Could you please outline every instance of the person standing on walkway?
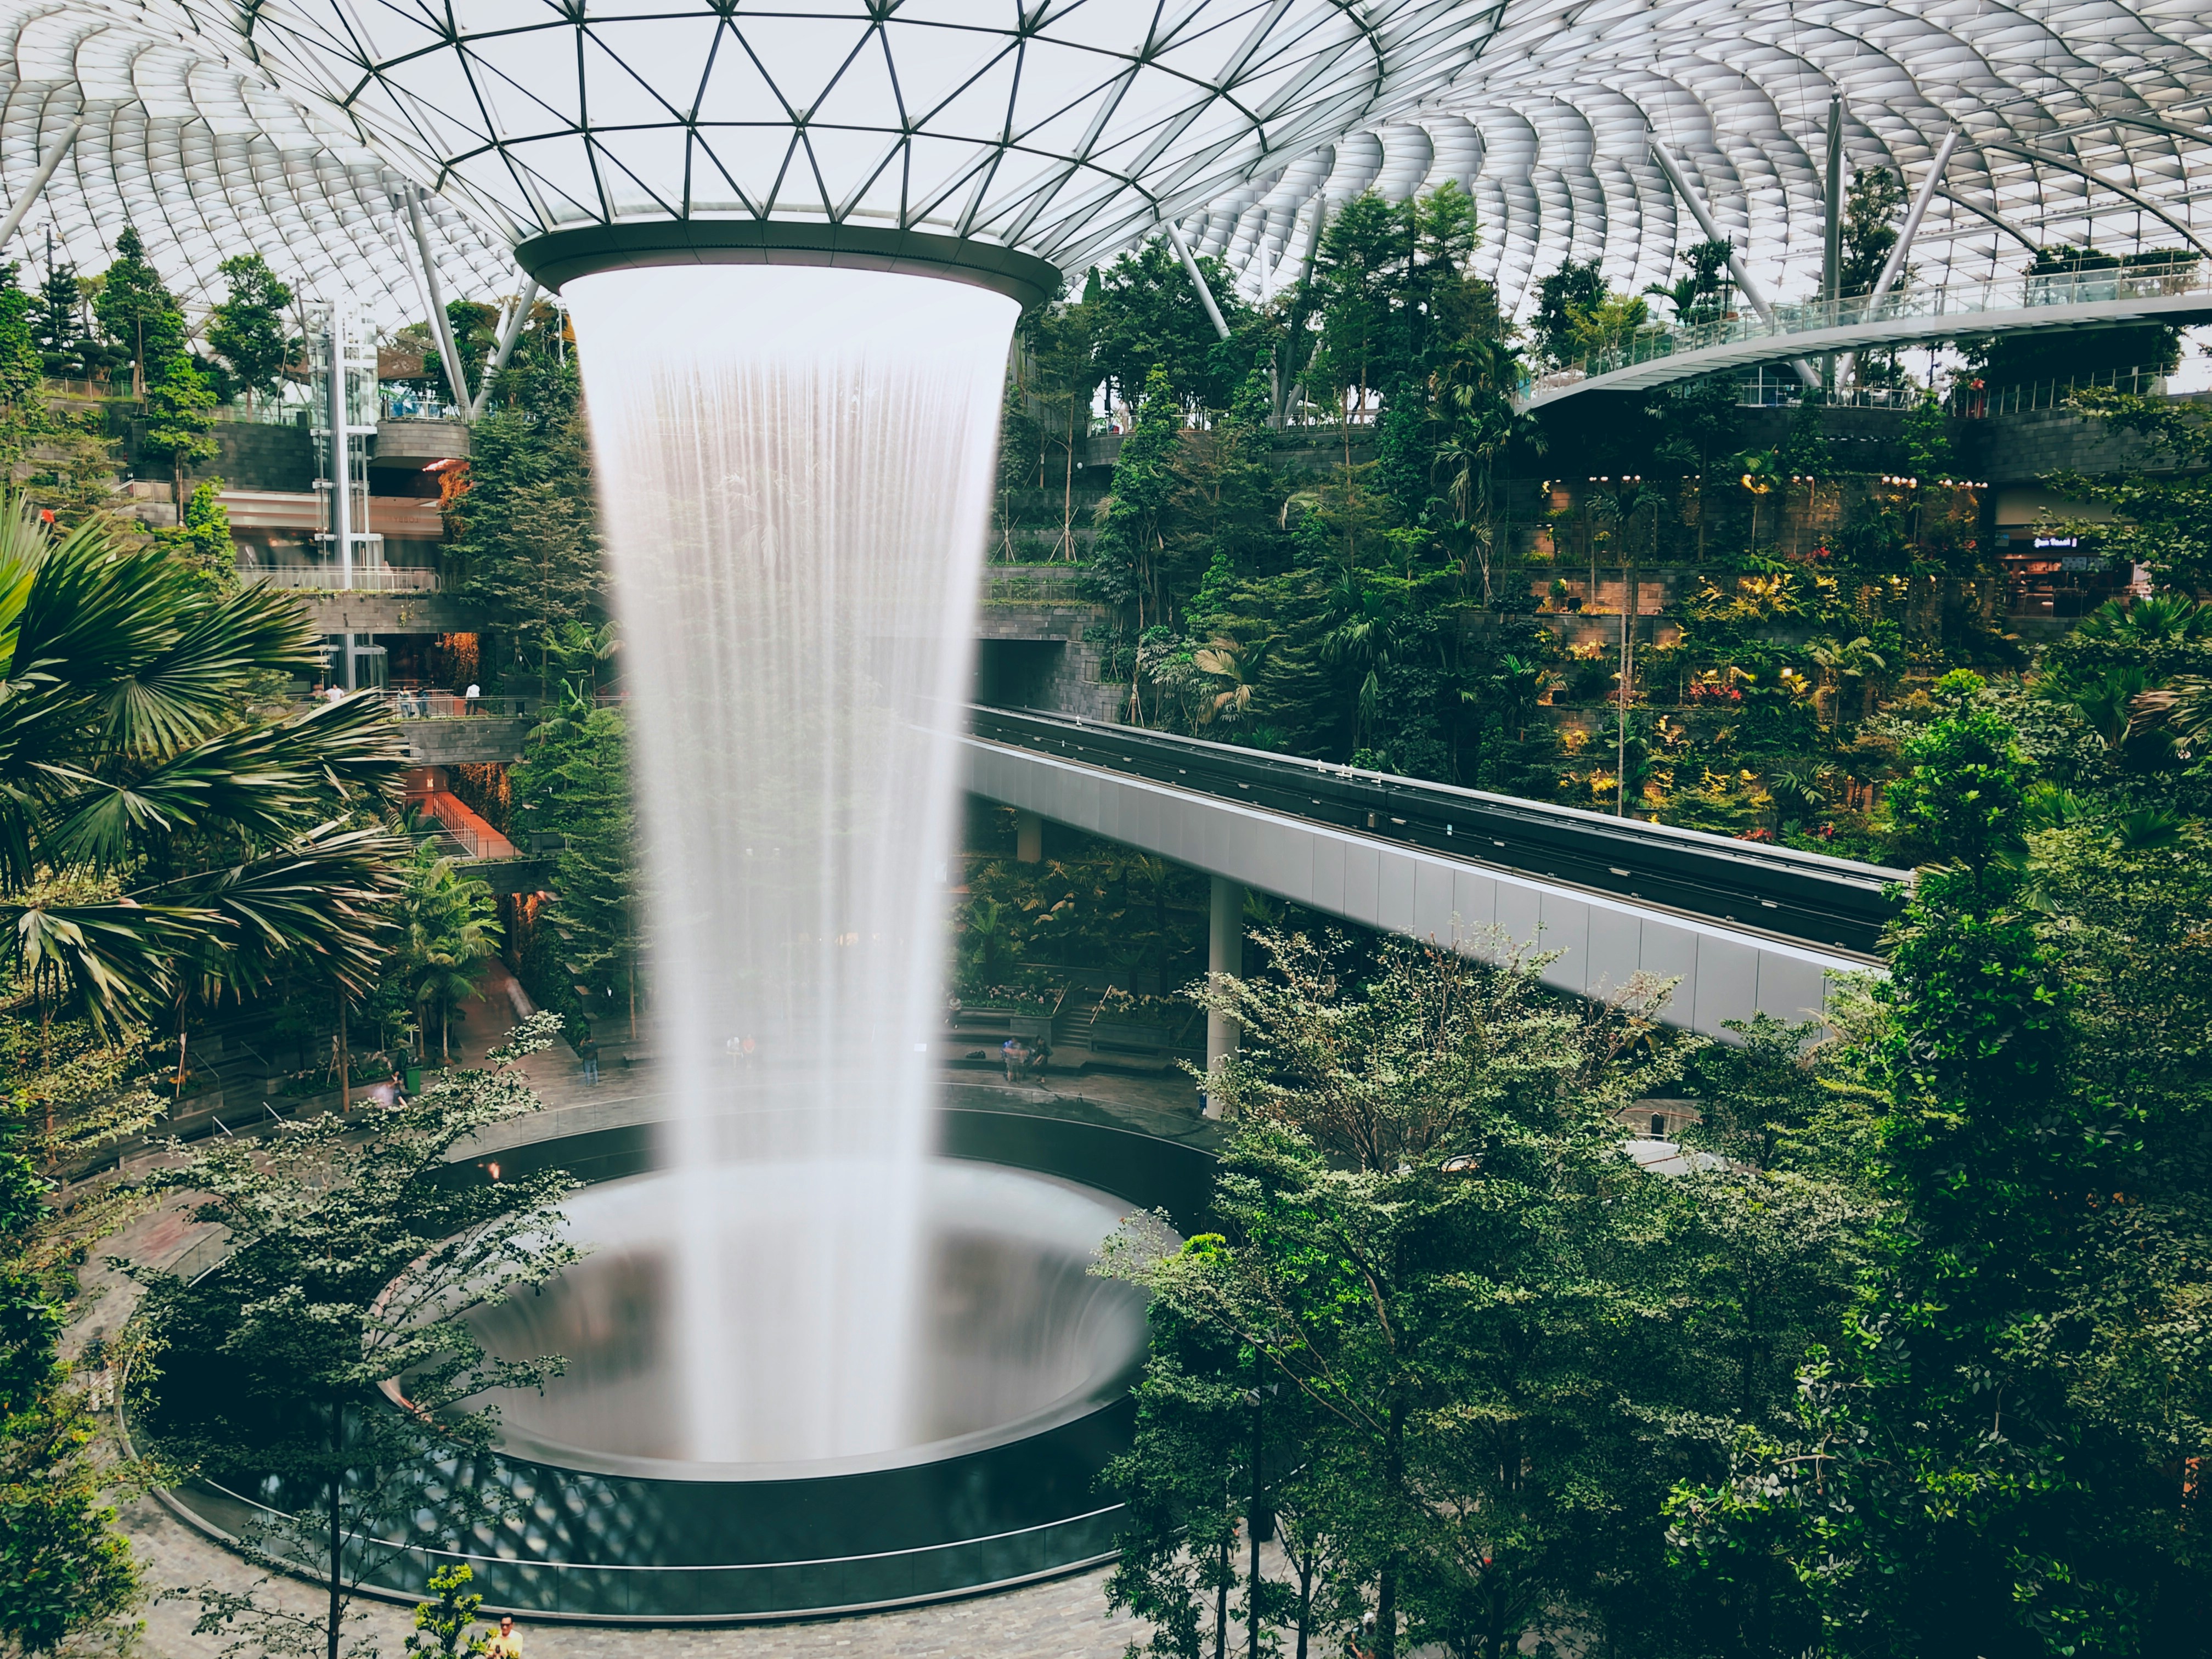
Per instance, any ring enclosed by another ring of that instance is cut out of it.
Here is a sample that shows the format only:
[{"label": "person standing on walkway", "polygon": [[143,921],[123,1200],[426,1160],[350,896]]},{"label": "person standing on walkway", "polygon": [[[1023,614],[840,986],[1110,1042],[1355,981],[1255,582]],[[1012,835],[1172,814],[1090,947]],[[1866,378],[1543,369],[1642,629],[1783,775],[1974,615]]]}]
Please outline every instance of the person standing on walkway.
[{"label": "person standing on walkway", "polygon": [[515,1631],[512,1615],[504,1615],[500,1620],[499,1632],[489,1643],[484,1651],[487,1659],[523,1659],[523,1647],[520,1637]]},{"label": "person standing on walkway", "polygon": [[465,692],[465,715],[472,715],[477,712],[481,694],[480,684],[471,681],[467,686]]},{"label": "person standing on walkway", "polygon": [[599,1082],[599,1049],[595,1038],[587,1031],[577,1053],[583,1064],[585,1082],[594,1086]]}]

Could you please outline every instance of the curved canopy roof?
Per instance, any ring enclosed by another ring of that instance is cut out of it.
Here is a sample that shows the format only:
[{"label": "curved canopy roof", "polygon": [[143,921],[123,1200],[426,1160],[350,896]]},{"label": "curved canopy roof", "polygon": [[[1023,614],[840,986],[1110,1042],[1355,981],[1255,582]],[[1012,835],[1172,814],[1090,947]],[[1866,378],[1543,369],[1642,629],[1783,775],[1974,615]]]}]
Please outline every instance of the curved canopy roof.
[{"label": "curved canopy roof", "polygon": [[1655,137],[1678,158],[1759,280],[1784,297],[1808,296],[1819,280],[1825,227],[1825,155],[1832,98],[1843,99],[1846,173],[1887,167],[1917,188],[1948,131],[1961,137],[1911,252],[1921,282],[1978,281],[2021,264],[2036,246],[2089,244],[2118,253],[2159,246],[2212,250],[2212,10],[2199,0],[2057,0],[2032,7],[1977,0],[1508,0],[1479,58],[1407,119],[1368,129],[1226,196],[1184,225],[1201,247],[1228,256],[1249,291],[1267,285],[1286,251],[1298,257],[1315,198],[1340,202],[1370,185],[1394,198],[1454,179],[1476,196],[1486,242],[1477,264],[1512,308],[1524,308],[1534,280],[1569,258],[1601,260],[1613,284],[1632,289],[1670,277],[1678,249],[1704,240],[1649,151]]},{"label": "curved canopy roof", "polygon": [[[193,29],[190,19],[104,0],[0,0],[0,191],[11,203],[33,174],[39,158],[77,117],[85,124],[8,254],[44,260],[44,232],[52,231],[57,258],[94,273],[111,261],[120,230],[134,224],[166,281],[194,305],[222,297],[221,260],[253,250],[307,297],[350,297],[392,325],[426,314],[410,251],[403,257],[389,198],[402,180],[349,130],[303,106],[248,59],[238,44]],[[449,283],[478,294],[514,287],[512,261],[503,243],[448,204],[435,204],[428,239]]]},{"label": "curved canopy roof", "polygon": [[88,123],[13,252],[21,256],[49,223],[80,268],[98,269],[127,222],[188,298],[215,297],[219,260],[250,246],[308,293],[350,295],[395,325],[425,310],[391,196],[406,176],[434,188],[430,236],[449,290],[483,297],[515,287],[509,244],[559,228],[689,216],[904,226],[1018,248],[1076,270],[1176,216],[1258,291],[1297,255],[1317,198],[1407,194],[1451,177],[1474,192],[1485,228],[1480,265],[1516,307],[1565,258],[1598,258],[1621,287],[1662,280],[1698,232],[1648,151],[1653,134],[1680,159],[1759,276],[1787,297],[1818,280],[1829,100],[1842,94],[1850,167],[1892,167],[1917,185],[1947,131],[1963,137],[1913,253],[1923,280],[1986,276],[2042,244],[2212,247],[2212,12],[2198,0],[2060,0],[2031,9],[1981,0],[0,0],[0,191],[12,198],[73,116]]},{"label": "curved canopy roof", "polygon": [[1474,58],[1480,36],[1466,0],[1180,0],[1171,4],[1095,0],[260,0],[244,25],[252,50],[291,83],[319,89],[397,163],[515,239],[632,220],[746,219],[915,232],[998,245],[1073,270],[1147,232],[1170,212],[1212,200],[1283,155],[1301,153],[1438,89]]}]

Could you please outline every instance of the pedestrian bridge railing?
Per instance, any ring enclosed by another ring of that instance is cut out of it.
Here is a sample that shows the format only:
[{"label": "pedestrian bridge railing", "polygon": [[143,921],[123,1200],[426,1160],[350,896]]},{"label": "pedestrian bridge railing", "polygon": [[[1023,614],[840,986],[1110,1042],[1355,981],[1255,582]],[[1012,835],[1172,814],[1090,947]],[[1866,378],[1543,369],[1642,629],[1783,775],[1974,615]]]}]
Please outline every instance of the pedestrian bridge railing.
[{"label": "pedestrian bridge railing", "polygon": [[[1655,325],[1618,337],[1576,362],[1523,383],[1522,403],[1533,406],[1603,383],[1627,389],[1701,373],[1720,362],[1758,356],[1757,348],[1771,344],[1775,353],[1832,349],[1820,336],[1836,336],[1834,349],[1975,332],[1978,320],[1994,331],[2154,316],[2212,313],[2212,266],[2191,253],[2164,263],[2005,278],[1982,284],[1910,287],[1885,295],[1775,304],[1766,316],[1741,306],[1716,319],[1685,325]],[[1677,374],[1629,372],[1692,358]]]}]

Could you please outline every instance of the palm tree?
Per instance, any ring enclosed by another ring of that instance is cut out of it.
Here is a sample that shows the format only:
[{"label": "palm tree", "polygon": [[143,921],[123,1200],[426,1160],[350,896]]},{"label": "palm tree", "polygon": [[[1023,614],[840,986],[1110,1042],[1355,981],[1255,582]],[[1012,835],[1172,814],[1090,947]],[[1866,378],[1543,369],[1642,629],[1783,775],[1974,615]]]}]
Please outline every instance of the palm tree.
[{"label": "palm tree", "polygon": [[1747,452],[1736,460],[1741,487],[1753,496],[1753,522],[1750,543],[1753,550],[1758,546],[1759,506],[1766,495],[1771,492],[1782,479],[1773,455],[1768,452]]},{"label": "palm tree", "polygon": [[[1469,342],[1458,359],[1436,380],[1434,407],[1446,430],[1436,451],[1436,465],[1443,469],[1445,494],[1452,506],[1454,534],[1464,538],[1480,576],[1482,601],[1486,606],[1492,599],[1492,572],[1498,540],[1492,487],[1496,462],[1516,440],[1540,454],[1548,447],[1545,429],[1533,412],[1515,410],[1514,400],[1526,370],[1516,349],[1501,340]],[[1462,560],[1462,587],[1468,574]]]},{"label": "palm tree", "polygon": [[1212,692],[1200,706],[1199,724],[1208,725],[1218,720],[1231,724],[1249,715],[1258,681],[1274,643],[1273,635],[1246,643],[1224,635],[1216,635],[1207,646],[1194,653],[1193,663],[1200,672],[1227,685]]},{"label": "palm tree", "polygon": [[2203,728],[2200,691],[2192,691],[2185,677],[2167,684],[2142,665],[2090,665],[2068,663],[2050,669],[2034,678],[2032,687],[2039,697],[2076,710],[2098,734],[2108,753],[2118,753],[2166,718],[2179,736],[2190,737]]},{"label": "palm tree", "polygon": [[392,805],[407,762],[396,726],[373,698],[350,699],[295,714],[258,708],[252,701],[269,676],[304,677],[319,665],[319,632],[292,596],[258,586],[210,592],[164,550],[127,548],[100,519],[57,536],[21,499],[0,497],[0,973],[20,974],[43,1019],[70,1005],[105,1033],[192,996],[206,998],[266,985],[281,968],[303,969],[358,994],[374,982],[381,954],[381,908],[398,890],[406,840],[361,819]]},{"label": "palm tree", "polygon": [[1856,682],[1862,690],[1860,717],[1866,714],[1864,692],[1875,676],[1887,672],[1887,660],[1875,649],[1871,639],[1863,635],[1844,643],[1831,638],[1814,641],[1808,648],[1813,659],[1837,684],[1839,703],[1844,681]]},{"label": "palm tree", "polygon": [[476,994],[483,964],[495,951],[500,933],[495,901],[485,882],[462,875],[450,856],[439,856],[428,846],[418,852],[408,875],[400,911],[407,930],[397,967],[411,1005],[417,1011],[420,1047],[426,1050],[430,1017],[434,1013],[441,1038],[441,1062],[450,1061],[450,1012]]},{"label": "palm tree", "polygon": [[2075,639],[2138,647],[2203,640],[2212,636],[2212,604],[2180,594],[2152,594],[2128,602],[2109,600],[2081,620],[2075,630]]}]

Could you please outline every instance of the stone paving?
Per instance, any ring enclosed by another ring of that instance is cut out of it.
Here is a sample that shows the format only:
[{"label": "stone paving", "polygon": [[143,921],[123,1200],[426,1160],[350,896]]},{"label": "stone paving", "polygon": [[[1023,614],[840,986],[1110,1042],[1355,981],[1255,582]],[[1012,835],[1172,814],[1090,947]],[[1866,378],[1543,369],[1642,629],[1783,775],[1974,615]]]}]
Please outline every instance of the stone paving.
[{"label": "stone paving", "polygon": [[[995,1659],[1119,1659],[1131,1641],[1143,1639],[1145,1626],[1107,1613],[1103,1568],[988,1595],[851,1618],[769,1625],[718,1626],[585,1626],[529,1623],[523,1627],[528,1659],[811,1659],[841,1653],[890,1656],[987,1656]],[[258,1577],[244,1562],[147,1499],[129,1508],[125,1521],[149,1588],[190,1587],[210,1582],[238,1592],[251,1587]],[[143,1659],[215,1659],[225,1644],[222,1637],[192,1635],[197,1607],[185,1601],[148,1607]],[[381,1659],[399,1659],[412,1614],[404,1606],[363,1601],[366,1618],[352,1634],[373,1636]],[[305,1610],[314,1601],[314,1590],[304,1583],[277,1581],[265,1592],[275,1604]]]},{"label": "stone paving", "polygon": [[[1101,1568],[992,1595],[851,1618],[752,1626],[670,1626],[530,1624],[526,1631],[529,1659],[624,1659],[649,1653],[677,1659],[792,1659],[848,1652],[890,1656],[986,1656],[997,1659],[1116,1659],[1146,1632],[1141,1624],[1108,1614]],[[1203,1144],[1214,1129],[1198,1115],[1194,1086],[1180,1074],[1052,1076],[1043,1086],[1008,1087],[975,1070],[947,1070],[945,1079],[964,1106],[1004,1102],[1009,1109],[1114,1123]],[[663,1109],[651,1068],[605,1064],[599,1087],[584,1084],[580,1063],[562,1043],[522,1063],[548,1114],[517,1127],[516,1142],[620,1123],[653,1121]],[[242,1592],[260,1577],[246,1562],[147,1498],[125,1505],[123,1516],[150,1595],[210,1583]],[[105,1255],[157,1263],[176,1260],[201,1232],[171,1207],[141,1217],[100,1246],[83,1273],[78,1316],[64,1340],[71,1353],[119,1328],[135,1297],[131,1282],[100,1262]],[[193,1636],[197,1608],[190,1601],[149,1601],[143,1659],[216,1659],[228,1644],[222,1635]],[[407,1607],[364,1600],[358,1633],[372,1637],[381,1659],[398,1659],[412,1620]],[[465,1026],[475,1049],[508,1020],[503,974],[495,971]],[[315,1602],[315,1590],[303,1583],[279,1578],[264,1592],[276,1604],[305,1610]]]}]

